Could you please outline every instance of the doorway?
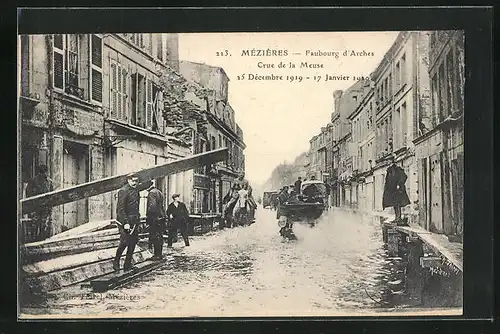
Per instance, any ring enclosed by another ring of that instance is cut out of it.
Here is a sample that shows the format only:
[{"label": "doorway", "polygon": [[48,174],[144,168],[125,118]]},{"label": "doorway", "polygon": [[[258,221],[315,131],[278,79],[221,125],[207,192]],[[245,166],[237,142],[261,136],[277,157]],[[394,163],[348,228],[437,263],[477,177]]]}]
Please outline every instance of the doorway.
[{"label": "doorway", "polygon": [[[87,145],[66,141],[64,141],[63,148],[63,188],[67,188],[81,184],[89,181],[89,149]],[[88,222],[88,199],[87,198],[68,203],[63,205],[63,216],[62,229],[68,229],[72,228]]]}]

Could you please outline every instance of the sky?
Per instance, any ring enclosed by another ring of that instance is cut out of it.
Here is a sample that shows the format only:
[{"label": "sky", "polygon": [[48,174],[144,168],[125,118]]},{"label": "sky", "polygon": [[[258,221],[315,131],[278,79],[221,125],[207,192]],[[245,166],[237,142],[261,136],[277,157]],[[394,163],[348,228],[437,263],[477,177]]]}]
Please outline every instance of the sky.
[{"label": "sky", "polygon": [[[329,123],[333,108],[333,91],[340,89],[345,90],[355,82],[353,77],[368,76],[376,68],[396,38],[399,32],[319,32],[297,33],[199,33],[179,34],[179,59],[203,63],[223,68],[229,77],[228,100],[235,112],[236,121],[242,129],[245,143],[246,177],[253,183],[261,185],[269,178],[272,171],[279,163],[292,162],[299,154],[308,150],[310,139],[320,132],[321,127]],[[243,50],[287,50],[287,56],[262,56],[256,51],[254,56],[243,56]],[[249,74],[258,75],[273,75],[283,76],[283,80],[248,80]],[[309,64],[322,64],[323,68],[313,67],[299,67],[303,61]],[[302,76],[302,80],[288,81],[286,76]],[[313,56],[309,53],[320,51],[332,55]],[[331,77],[342,75],[342,80],[326,80],[327,75]],[[274,67],[259,68],[258,62]],[[287,68],[277,68],[281,61]],[[290,68],[289,62],[295,64],[296,68]],[[314,76],[321,77],[319,81],[314,80]],[[238,80],[244,73],[246,78]],[[352,51],[360,53],[353,56]],[[348,55],[344,56],[346,50]]]}]

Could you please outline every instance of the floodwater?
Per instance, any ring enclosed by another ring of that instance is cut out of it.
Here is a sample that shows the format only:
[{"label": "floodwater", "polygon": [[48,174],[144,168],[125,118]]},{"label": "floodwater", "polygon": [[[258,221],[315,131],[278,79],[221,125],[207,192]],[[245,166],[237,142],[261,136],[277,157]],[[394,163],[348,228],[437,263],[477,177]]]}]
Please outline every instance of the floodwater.
[{"label": "floodwater", "polygon": [[131,317],[186,317],[190,316],[213,317],[236,316],[328,316],[365,313],[392,307],[391,296],[397,296],[402,288],[401,283],[402,272],[388,256],[383,244],[380,222],[351,213],[329,210],[314,228],[296,224],[293,228],[299,240],[286,242],[280,237],[274,211],[258,208],[256,223],[250,226],[212,232],[192,238],[191,247],[184,247],[182,240],[174,245],[174,249],[168,251],[168,264],[140,279],[116,289],[103,293],[92,293],[77,286],[51,293],[40,302],[33,303],[22,313],[37,314],[62,314],[76,316],[104,317],[108,316]]}]

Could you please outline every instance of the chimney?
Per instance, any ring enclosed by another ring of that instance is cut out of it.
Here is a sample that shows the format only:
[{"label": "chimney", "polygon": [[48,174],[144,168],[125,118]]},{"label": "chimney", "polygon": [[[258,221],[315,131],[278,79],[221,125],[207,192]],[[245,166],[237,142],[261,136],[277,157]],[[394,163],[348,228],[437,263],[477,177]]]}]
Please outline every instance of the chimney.
[{"label": "chimney", "polygon": [[336,90],[333,92],[334,102],[334,113],[335,113],[339,112],[340,100],[343,94],[343,91],[341,90]]},{"label": "chimney", "polygon": [[178,40],[178,34],[173,33],[169,33],[167,34],[166,35],[166,52],[167,64],[171,67],[177,71],[179,71],[179,61]]}]

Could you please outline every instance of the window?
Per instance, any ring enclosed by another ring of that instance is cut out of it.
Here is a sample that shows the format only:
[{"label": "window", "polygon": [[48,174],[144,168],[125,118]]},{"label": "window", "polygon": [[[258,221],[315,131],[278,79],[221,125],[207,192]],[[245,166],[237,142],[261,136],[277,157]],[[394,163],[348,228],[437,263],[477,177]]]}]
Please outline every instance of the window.
[{"label": "window", "polygon": [[157,58],[161,61],[163,61],[163,52],[164,54],[163,47],[163,34],[158,34],[156,35],[157,49]]},{"label": "window", "polygon": [[454,48],[455,58],[454,70],[455,74],[455,81],[456,91],[457,107],[462,113],[463,111],[463,79],[464,81],[463,64],[462,59],[459,47],[458,46]]},{"label": "window", "polygon": [[386,101],[388,100],[389,96],[389,90],[388,79],[387,77],[384,81],[385,89],[385,97]]},{"label": "window", "polygon": [[399,149],[400,147],[402,134],[401,131],[402,131],[401,124],[401,109],[399,108],[397,108],[395,113],[394,122],[394,130],[395,134],[394,145],[395,149]]},{"label": "window", "polygon": [[204,204],[206,200],[207,191],[202,189],[195,188],[193,194],[194,192],[194,200],[193,198],[194,206],[194,213],[197,214],[203,212]]},{"label": "window", "polygon": [[445,76],[445,72],[444,63],[440,63],[442,64],[439,66],[438,75],[439,84],[438,82],[439,97],[439,117],[440,123],[444,118],[446,106],[446,93],[447,84]]},{"label": "window", "polygon": [[79,70],[79,46],[78,44],[79,40],[78,35],[70,34],[72,35],[66,35],[67,39],[67,47],[66,51],[67,59],[65,66],[66,84],[68,88],[78,88]]},{"label": "window", "polygon": [[438,75],[434,74],[431,81],[432,102],[433,116],[433,121],[432,119],[433,127],[436,122],[437,115],[439,115],[439,105],[438,100],[439,102]]},{"label": "window", "polygon": [[[53,35],[53,52],[52,56],[53,66],[52,71],[53,75],[52,82],[53,87],[66,93],[77,97],[81,99],[89,99],[96,102],[102,102],[102,62],[96,62],[98,57],[100,61],[103,53],[98,51],[103,50],[100,44],[95,48],[99,47],[95,55],[89,52],[89,48],[91,48],[95,39],[101,41],[100,37],[93,35],[87,35],[69,34],[65,35],[61,34]],[[89,85],[89,79],[91,80]]]},{"label": "window", "polygon": [[402,139],[402,143],[401,143],[403,147],[406,147],[408,143],[407,142],[407,132],[408,134],[407,127],[408,129],[407,120],[407,107],[406,102],[404,102],[401,107],[401,121],[402,127],[401,131]]},{"label": "window", "polygon": [[155,93],[155,87],[151,79],[139,73],[137,73],[132,76],[132,102],[134,107],[131,119],[132,123],[144,128],[151,129],[153,128],[153,104],[154,102],[153,97]]},{"label": "window", "polygon": [[54,88],[57,88],[63,90],[64,88],[64,62],[65,64],[64,58],[65,40],[64,35],[54,35],[53,40],[53,84]]},{"label": "window", "polygon": [[406,64],[406,54],[403,54],[401,58],[401,85],[405,85],[407,83]]},{"label": "window", "polygon": [[392,74],[390,73],[389,72],[388,81],[388,90],[389,96],[390,98],[393,94],[392,78]]},{"label": "window", "polygon": [[130,38],[131,42],[140,48],[144,48],[145,47],[144,40],[144,34],[138,33],[133,33],[135,34],[130,34]]},{"label": "window", "polygon": [[91,80],[90,99],[97,102],[102,103],[102,90],[103,86],[102,63],[103,63],[102,58],[103,53],[102,50],[102,39],[100,36],[93,34],[91,37]]},{"label": "window", "polygon": [[111,117],[119,120],[128,121],[129,117],[128,112],[128,74],[126,69],[124,66],[117,62],[112,61],[110,65],[110,87],[111,93],[110,102],[110,111]]},{"label": "window", "polygon": [[233,144],[230,140],[229,142],[229,166],[232,167],[233,161]]},{"label": "window", "polygon": [[221,134],[218,135],[219,143],[219,147],[222,148],[223,147],[223,143]]},{"label": "window", "polygon": [[455,72],[454,68],[453,55],[454,53],[452,48],[446,55],[445,59],[446,63],[447,85],[446,84],[447,92],[447,97],[446,102],[448,107],[445,116],[451,114],[456,107],[456,91],[457,85],[454,77]]},{"label": "window", "polygon": [[212,150],[216,149],[216,140],[215,136],[212,135],[211,137],[212,147],[211,145],[212,149]]},{"label": "window", "polygon": [[392,120],[392,116],[389,116],[388,119],[388,152],[392,152],[393,148],[393,129]]},{"label": "window", "polygon": [[146,82],[146,128],[151,129],[153,125],[153,81],[147,77]]},{"label": "window", "polygon": [[400,91],[399,90],[401,87],[401,71],[400,62],[398,62],[396,63],[395,72],[395,83],[396,91]]}]

